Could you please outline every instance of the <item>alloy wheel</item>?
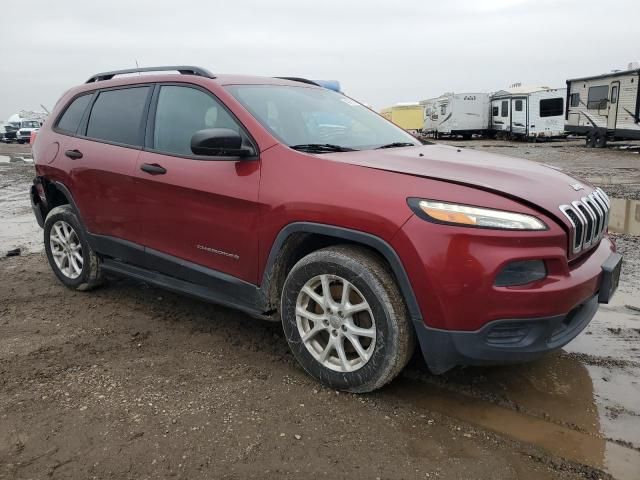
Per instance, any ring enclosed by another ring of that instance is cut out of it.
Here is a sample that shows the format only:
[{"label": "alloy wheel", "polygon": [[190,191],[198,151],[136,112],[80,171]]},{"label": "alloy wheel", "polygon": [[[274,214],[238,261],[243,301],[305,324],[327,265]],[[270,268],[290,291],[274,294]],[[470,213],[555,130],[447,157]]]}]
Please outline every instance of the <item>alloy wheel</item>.
[{"label": "alloy wheel", "polygon": [[310,278],[298,294],[296,305],[296,322],[299,334],[305,347],[314,358],[325,367],[338,372],[352,372],[361,368],[369,361],[375,349],[376,339],[376,325],[370,306],[360,291],[351,283],[340,276],[325,274]]},{"label": "alloy wheel", "polygon": [[51,254],[56,265],[61,272],[67,277],[71,279],[78,278],[82,272],[83,266],[83,261],[82,246],[78,235],[72,226],[68,223],[62,220],[58,220],[52,227],[49,235]]}]

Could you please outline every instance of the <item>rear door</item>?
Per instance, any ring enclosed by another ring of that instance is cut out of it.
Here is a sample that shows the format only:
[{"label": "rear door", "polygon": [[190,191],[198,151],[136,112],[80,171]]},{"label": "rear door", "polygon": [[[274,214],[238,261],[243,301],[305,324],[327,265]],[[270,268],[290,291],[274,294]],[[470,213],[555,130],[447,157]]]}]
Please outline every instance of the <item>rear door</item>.
[{"label": "rear door", "polygon": [[127,240],[131,240],[137,214],[135,206],[134,175],[137,160],[143,144],[146,113],[151,96],[152,86],[140,86],[100,90],[91,97],[91,105],[75,137],[67,137],[60,147],[69,166],[71,191],[86,227],[90,233]]},{"label": "rear door", "polygon": [[257,230],[260,160],[232,160],[222,157],[198,157],[193,155],[190,148],[191,137],[199,130],[214,128],[228,128],[241,132],[248,140],[248,135],[235,118],[215,96],[199,87],[187,84],[161,84],[156,87],[147,130],[146,149],[141,153],[136,170],[136,192],[140,217],[136,225],[136,242],[146,246],[149,267],[177,277],[189,276],[194,266],[178,266],[183,260],[254,283],[257,279],[257,267],[258,241]]}]

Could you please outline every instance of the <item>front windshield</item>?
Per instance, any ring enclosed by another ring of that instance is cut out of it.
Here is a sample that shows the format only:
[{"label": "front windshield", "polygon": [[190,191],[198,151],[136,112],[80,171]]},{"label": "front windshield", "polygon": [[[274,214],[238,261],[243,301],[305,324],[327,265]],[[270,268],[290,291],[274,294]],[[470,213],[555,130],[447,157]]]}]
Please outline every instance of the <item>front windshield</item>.
[{"label": "front windshield", "polygon": [[234,85],[226,87],[230,92],[259,122],[284,143],[290,146],[314,144],[330,144],[350,149],[370,149],[391,144],[407,144],[420,145],[415,138],[357,102],[343,95],[327,89],[274,85]]},{"label": "front windshield", "polygon": [[23,122],[22,123],[22,128],[38,128],[39,126],[38,122],[34,121],[25,121]]}]

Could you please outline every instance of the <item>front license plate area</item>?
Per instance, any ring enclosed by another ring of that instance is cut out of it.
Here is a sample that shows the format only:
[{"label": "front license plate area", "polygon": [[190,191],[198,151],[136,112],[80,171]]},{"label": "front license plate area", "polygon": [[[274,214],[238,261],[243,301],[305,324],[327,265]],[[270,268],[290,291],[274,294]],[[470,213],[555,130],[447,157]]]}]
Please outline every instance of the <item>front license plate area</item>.
[{"label": "front license plate area", "polygon": [[617,253],[613,253],[605,262],[602,266],[602,279],[598,299],[599,303],[609,303],[618,286],[620,277],[622,261],[622,256]]}]

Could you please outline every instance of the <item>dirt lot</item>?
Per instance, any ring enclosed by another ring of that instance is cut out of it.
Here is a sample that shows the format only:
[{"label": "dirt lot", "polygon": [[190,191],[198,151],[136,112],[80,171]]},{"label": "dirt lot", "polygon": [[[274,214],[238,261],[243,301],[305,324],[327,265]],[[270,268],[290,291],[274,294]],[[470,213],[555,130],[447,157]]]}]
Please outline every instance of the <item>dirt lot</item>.
[{"label": "dirt lot", "polygon": [[[603,307],[586,332],[560,352],[525,366],[456,369],[442,376],[430,375],[417,358],[400,378],[381,392],[360,396],[343,394],[321,387],[303,373],[288,352],[280,325],[253,320],[243,314],[158,290],[135,281],[112,279],[106,287],[90,293],[69,292],[56,281],[41,251],[41,232],[32,218],[26,191],[33,175],[33,166],[7,158],[29,148],[0,145],[0,254],[20,246],[23,255],[0,260],[0,478],[293,478],[309,476],[324,478],[558,478],[640,478],[640,237],[628,233],[615,235],[626,262],[620,288],[613,304]],[[622,203],[619,231],[634,232],[640,219],[633,202],[640,197],[640,155],[626,151],[585,149],[572,142],[539,144],[474,141],[450,143],[543,161],[592,179]]]}]

